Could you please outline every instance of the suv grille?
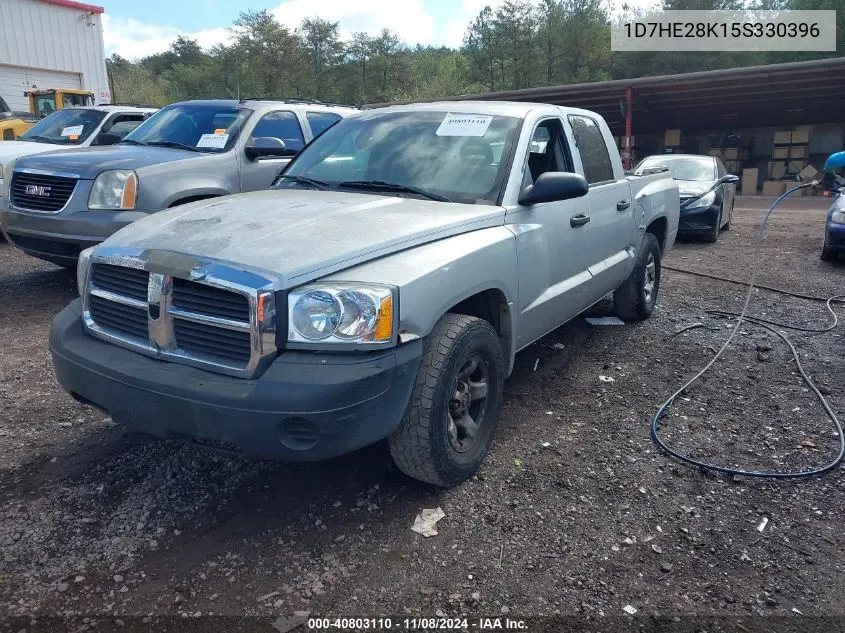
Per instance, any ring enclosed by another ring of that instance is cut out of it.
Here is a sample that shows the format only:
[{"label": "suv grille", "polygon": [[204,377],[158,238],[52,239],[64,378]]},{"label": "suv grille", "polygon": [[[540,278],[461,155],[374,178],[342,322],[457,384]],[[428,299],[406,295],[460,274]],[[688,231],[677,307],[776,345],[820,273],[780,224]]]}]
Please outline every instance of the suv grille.
[{"label": "suv grille", "polygon": [[12,176],[10,191],[11,202],[17,207],[34,211],[55,213],[64,208],[75,188],[78,180],[72,177],[58,176],[15,171]]},{"label": "suv grille", "polygon": [[249,296],[240,292],[189,280],[118,265],[93,263],[87,292],[86,321],[106,337],[128,340],[136,350],[140,345],[157,356],[199,360],[207,364],[239,370],[248,369],[255,350]]}]

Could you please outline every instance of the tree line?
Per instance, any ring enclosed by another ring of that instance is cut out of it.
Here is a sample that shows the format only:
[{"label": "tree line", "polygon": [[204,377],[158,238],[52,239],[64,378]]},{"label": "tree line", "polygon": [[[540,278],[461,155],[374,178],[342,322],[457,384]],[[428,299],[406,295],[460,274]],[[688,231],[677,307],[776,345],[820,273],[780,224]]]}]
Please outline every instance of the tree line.
[{"label": "tree line", "polygon": [[467,27],[461,48],[408,45],[386,28],[377,35],[358,32],[343,40],[338,23],[316,17],[305,19],[295,30],[282,24],[268,11],[245,11],[232,23],[232,41],[204,50],[190,37],[179,36],[167,51],[131,61],[114,54],[106,61],[115,102],[160,104],[202,98],[315,98],[323,101],[364,104],[445,97],[463,94],[694,71],[837,56],[845,53],[845,0],[660,0],[660,9],[837,9],[837,52],[818,53],[626,53],[610,51],[610,31],[612,23],[649,15],[625,6],[613,13],[604,0],[507,0],[496,9],[485,7]]}]

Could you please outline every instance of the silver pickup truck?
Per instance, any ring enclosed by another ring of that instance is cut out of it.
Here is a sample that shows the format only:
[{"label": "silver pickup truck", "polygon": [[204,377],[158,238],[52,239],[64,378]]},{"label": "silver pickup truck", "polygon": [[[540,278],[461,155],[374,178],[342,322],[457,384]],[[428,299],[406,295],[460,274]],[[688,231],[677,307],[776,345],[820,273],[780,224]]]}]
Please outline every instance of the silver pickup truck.
[{"label": "silver pickup truck", "polygon": [[79,297],[54,319],[49,342],[59,383],[78,400],[101,408],[117,421],[157,435],[272,458],[310,461],[333,457],[386,438],[397,466],[408,475],[441,486],[456,485],[476,472],[491,444],[501,405],[504,379],[513,371],[515,353],[613,292],[617,313],[630,320],[646,319],[654,309],[659,288],[661,256],[673,246],[678,226],[679,192],[669,173],[626,177],[609,129],[601,117],[590,111],[539,104],[465,101],[398,106],[362,112],[337,123],[300,153],[270,190],[198,202],[145,218],[81,254],[78,269]]}]

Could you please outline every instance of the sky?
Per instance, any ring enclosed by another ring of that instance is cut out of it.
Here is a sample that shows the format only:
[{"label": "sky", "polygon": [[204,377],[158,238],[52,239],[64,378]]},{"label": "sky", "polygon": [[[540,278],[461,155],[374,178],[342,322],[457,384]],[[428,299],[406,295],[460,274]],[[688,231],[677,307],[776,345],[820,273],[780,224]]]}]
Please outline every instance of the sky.
[{"label": "sky", "polygon": [[[249,9],[271,11],[280,22],[295,28],[306,17],[319,17],[338,22],[343,36],[358,30],[376,35],[385,27],[396,33],[408,44],[460,46],[466,27],[487,4],[496,7],[502,0],[216,0],[99,0],[91,0],[105,8],[103,19],[104,40],[107,56],[116,53],[131,60],[166,50],[177,35],[184,34],[197,40],[205,48],[228,41],[228,28],[240,12]],[[653,0],[626,0],[629,5],[641,6],[651,4]]]}]

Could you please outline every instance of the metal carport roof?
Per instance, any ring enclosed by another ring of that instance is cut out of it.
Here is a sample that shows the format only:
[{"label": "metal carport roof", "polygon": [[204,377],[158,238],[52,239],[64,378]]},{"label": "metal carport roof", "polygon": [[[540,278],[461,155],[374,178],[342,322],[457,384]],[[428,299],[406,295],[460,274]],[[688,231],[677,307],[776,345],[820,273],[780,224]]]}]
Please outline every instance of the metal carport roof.
[{"label": "metal carport roof", "polygon": [[624,134],[625,119],[621,105],[627,87],[633,90],[633,133],[638,134],[660,132],[666,129],[679,128],[686,131],[732,128],[768,127],[841,122],[845,121],[845,56],[811,61],[735,68],[671,75],[542,87],[519,90],[484,93],[451,97],[457,100],[500,100],[540,102],[586,108],[601,113],[616,134]]}]

